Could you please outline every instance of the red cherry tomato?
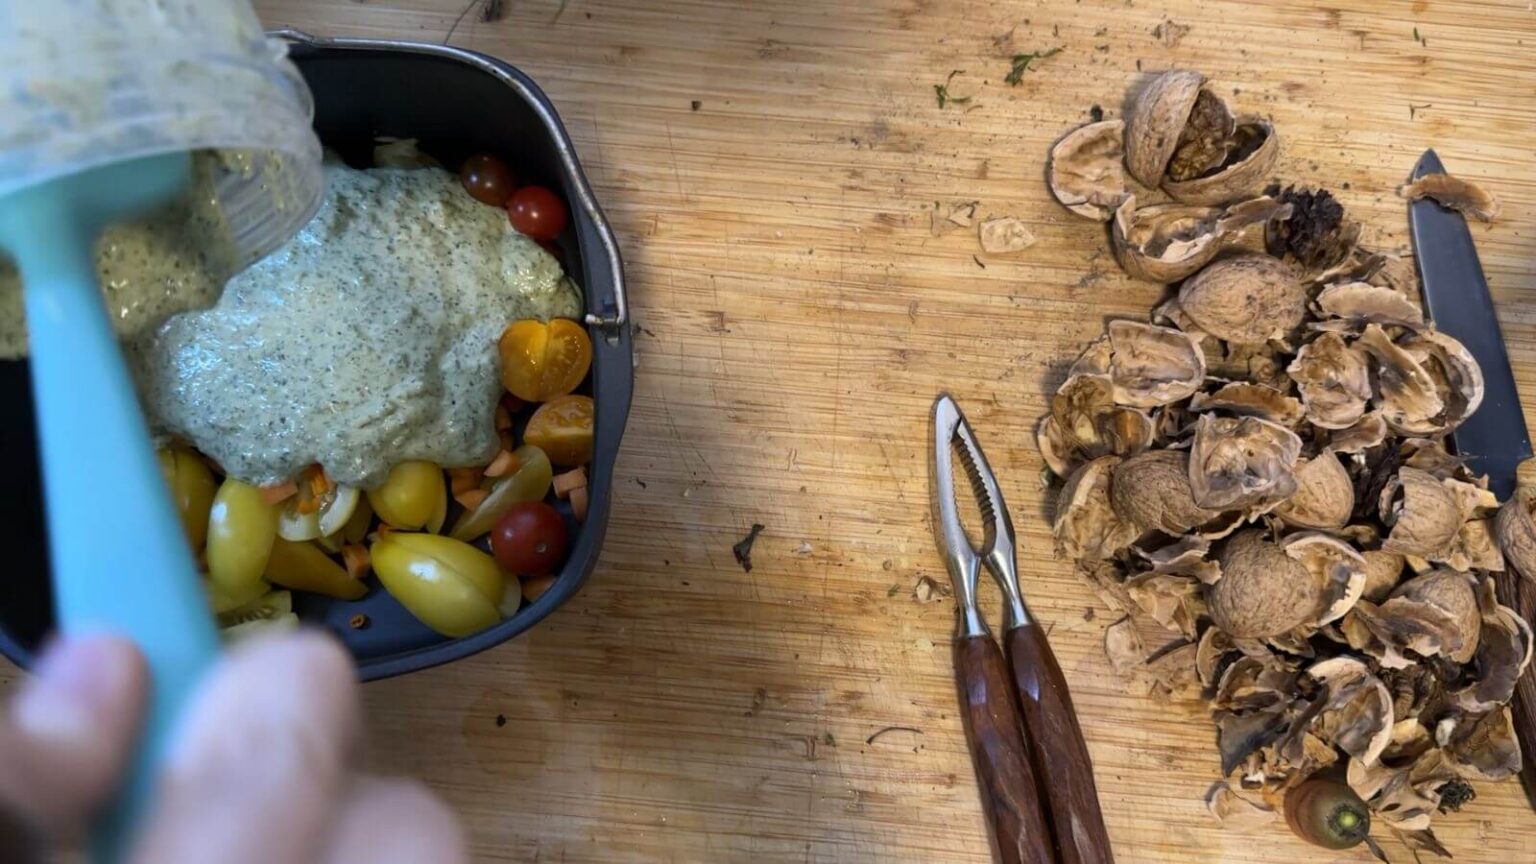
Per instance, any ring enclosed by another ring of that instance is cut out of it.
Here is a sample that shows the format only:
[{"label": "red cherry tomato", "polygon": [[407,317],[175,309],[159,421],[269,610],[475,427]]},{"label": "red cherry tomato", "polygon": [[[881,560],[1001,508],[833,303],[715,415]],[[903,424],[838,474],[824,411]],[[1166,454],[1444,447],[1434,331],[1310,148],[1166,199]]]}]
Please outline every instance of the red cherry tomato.
[{"label": "red cherry tomato", "polygon": [[539,186],[525,186],[514,193],[506,205],[511,223],[515,230],[535,240],[553,241],[563,232],[568,222],[568,211],[562,199],[547,188]]},{"label": "red cherry tomato", "polygon": [[494,556],[503,569],[520,576],[538,576],[550,574],[560,567],[566,555],[568,534],[564,520],[554,508],[542,501],[516,503],[499,520],[491,532],[491,545]]},{"label": "red cherry tomato", "polygon": [[460,172],[461,182],[468,193],[477,200],[493,206],[505,206],[515,191],[516,185],[515,178],[511,170],[502,160],[488,153],[481,153],[470,157],[464,164]]}]

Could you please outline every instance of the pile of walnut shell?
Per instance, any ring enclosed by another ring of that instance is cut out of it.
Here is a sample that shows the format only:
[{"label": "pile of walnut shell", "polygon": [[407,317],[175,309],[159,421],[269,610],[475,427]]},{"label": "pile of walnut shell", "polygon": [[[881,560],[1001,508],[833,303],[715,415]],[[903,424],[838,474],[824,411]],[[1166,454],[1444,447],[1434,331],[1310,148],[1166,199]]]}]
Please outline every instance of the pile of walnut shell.
[{"label": "pile of walnut shell", "polygon": [[[1038,445],[1051,471],[1064,480],[1053,526],[1060,551],[1124,618],[1108,629],[1105,646],[1116,667],[1165,697],[1204,697],[1213,712],[1225,788],[1259,811],[1275,807],[1286,790],[1325,768],[1342,774],[1383,826],[1417,849],[1436,849],[1430,818],[1471,798],[1470,782],[1513,777],[1522,759],[1506,708],[1532,653],[1532,629],[1499,601],[1490,572],[1506,568],[1503,550],[1536,564],[1536,530],[1529,499],[1521,498],[1496,518],[1500,502],[1441,443],[1478,406],[1483,392],[1481,371],[1464,346],[1425,322],[1413,262],[1360,248],[1358,227],[1327,192],[1290,189],[1259,194],[1279,153],[1276,132],[1265,120],[1235,115],[1196,72],[1174,71],[1155,79],[1134,101],[1129,119],[1097,122],[1068,133],[1053,149],[1049,181],[1060,202],[1082,217],[1109,222],[1117,259],[1135,277],[1176,286],[1148,323],[1114,320],[1074,363],[1038,429]],[[1125,175],[1175,200],[1142,206]]]}]

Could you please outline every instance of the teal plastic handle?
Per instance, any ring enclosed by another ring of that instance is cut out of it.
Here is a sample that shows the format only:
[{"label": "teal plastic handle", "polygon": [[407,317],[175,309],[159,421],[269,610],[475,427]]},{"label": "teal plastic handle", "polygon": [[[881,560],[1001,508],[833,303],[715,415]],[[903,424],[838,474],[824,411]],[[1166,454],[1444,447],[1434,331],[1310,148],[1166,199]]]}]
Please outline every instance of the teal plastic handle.
[{"label": "teal plastic handle", "polygon": [[144,651],[152,675],[153,691],[141,745],[127,780],[93,836],[94,860],[113,863],[125,855],[137,817],[150,798],[158,764],[181,707],[217,654],[218,639],[184,531],[170,496],[136,394],[97,284],[92,245],[102,225],[170,198],[188,183],[188,156],[180,154],[114,164],[34,186],[0,200],[0,244],[14,255],[22,272],[57,615],[64,633],[109,631],[127,635]]}]

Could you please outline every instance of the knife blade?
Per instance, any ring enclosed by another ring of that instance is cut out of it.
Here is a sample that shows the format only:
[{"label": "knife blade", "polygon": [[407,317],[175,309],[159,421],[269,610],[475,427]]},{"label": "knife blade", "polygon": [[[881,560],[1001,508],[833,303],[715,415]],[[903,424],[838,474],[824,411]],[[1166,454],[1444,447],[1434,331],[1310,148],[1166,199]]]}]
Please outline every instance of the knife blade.
[{"label": "knife blade", "polygon": [[[1502,502],[1514,492],[1517,466],[1534,454],[1503,337],[1473,239],[1463,215],[1427,198],[1410,203],[1410,224],[1427,310],[1437,329],[1457,339],[1472,353],[1483,373],[1485,393],[1481,407],[1452,433],[1452,439],[1459,454],[1465,458],[1474,472],[1488,475],[1490,488]],[[1413,169],[1412,179],[1446,172],[1433,149],[1426,151]]]},{"label": "knife blade", "polygon": [[[1462,342],[1478,362],[1484,379],[1485,395],[1481,406],[1450,435],[1455,449],[1476,473],[1487,474],[1490,489],[1504,502],[1515,492],[1517,467],[1532,455],[1532,447],[1503,337],[1469,228],[1461,214],[1427,198],[1410,203],[1410,225],[1428,313],[1437,328]],[[1536,674],[1529,670],[1519,681],[1511,709],[1514,729],[1524,755],[1521,778],[1529,804],[1536,809]],[[1536,612],[1536,590],[1510,569],[1494,574],[1499,597],[1529,623]],[[1412,179],[1446,171],[1433,149],[1426,151],[1412,170]]]}]

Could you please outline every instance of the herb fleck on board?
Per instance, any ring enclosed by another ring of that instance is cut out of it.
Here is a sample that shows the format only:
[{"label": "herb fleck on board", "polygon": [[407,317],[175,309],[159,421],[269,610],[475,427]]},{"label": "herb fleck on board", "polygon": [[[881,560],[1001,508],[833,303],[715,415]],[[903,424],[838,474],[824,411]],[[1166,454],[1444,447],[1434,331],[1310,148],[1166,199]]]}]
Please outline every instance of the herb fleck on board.
[{"label": "herb fleck on board", "polygon": [[963,74],[965,70],[955,69],[950,71],[943,84],[937,84],[933,85],[938,106],[941,110],[949,104],[961,105],[969,103],[973,100],[971,96],[958,97],[950,95],[948,88],[954,77]]},{"label": "herb fleck on board", "polygon": [[1019,85],[1025,72],[1029,69],[1032,62],[1045,59],[1057,55],[1063,48],[1060,46],[1035,52],[1016,54],[1011,59],[1011,71],[1004,76],[1004,81],[1013,86]]}]

